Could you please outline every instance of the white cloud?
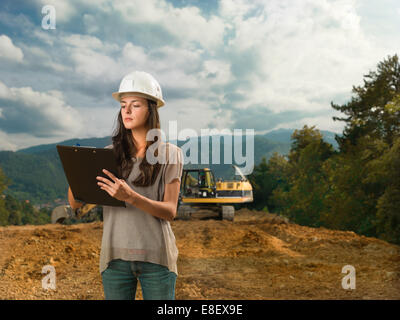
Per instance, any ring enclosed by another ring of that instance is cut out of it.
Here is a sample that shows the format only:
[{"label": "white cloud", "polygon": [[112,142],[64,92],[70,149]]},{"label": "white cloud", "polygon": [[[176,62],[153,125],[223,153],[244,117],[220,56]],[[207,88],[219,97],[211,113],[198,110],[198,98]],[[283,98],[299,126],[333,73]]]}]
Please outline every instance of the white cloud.
[{"label": "white cloud", "polygon": [[[74,66],[75,72],[83,76],[89,81],[97,81],[105,79],[118,83],[128,73],[134,70],[141,70],[149,72],[159,81],[163,91],[168,88],[175,90],[197,90],[199,94],[206,93],[211,85],[215,84],[214,80],[206,79],[210,72],[214,72],[220,77],[229,75],[229,67],[225,62],[213,60],[205,63],[206,70],[203,74],[192,72],[201,70],[203,62],[201,57],[203,50],[190,50],[183,48],[177,48],[170,46],[165,46],[146,50],[144,47],[128,42],[119,50],[109,43],[90,36],[71,35],[65,39],[68,44],[67,50]],[[114,52],[114,55],[108,55],[107,52],[111,53]],[[215,70],[219,66],[222,70]],[[211,96],[213,93],[207,93]]]},{"label": "white cloud", "polygon": [[[344,128],[344,123],[339,121],[333,121],[331,117],[325,116],[317,116],[313,117],[306,117],[298,119],[299,120],[283,123],[276,127],[276,129],[281,128],[291,129],[292,128],[301,129],[304,125],[308,125],[309,127],[313,126],[317,129],[322,130],[326,130],[338,133],[342,132]],[[334,114],[337,115],[337,113]]]},{"label": "white cloud", "polygon": [[[188,73],[192,73],[198,70],[203,60],[204,49],[197,49],[181,47],[175,47],[170,45],[166,45],[156,48],[152,48],[151,53],[151,57],[152,63],[156,65],[156,69],[160,71],[171,68],[174,69],[180,69],[184,70]],[[168,61],[168,63],[164,62]]]},{"label": "white cloud", "polygon": [[9,93],[9,88],[4,84],[0,81],[0,97],[6,97]]},{"label": "white cloud", "polygon": [[89,14],[84,14],[83,17],[83,21],[87,31],[90,34],[95,33],[99,31],[99,27],[97,23],[96,19],[93,15]]},{"label": "white cloud", "polygon": [[2,58],[18,62],[23,62],[24,55],[21,49],[14,45],[12,41],[9,37],[5,35],[1,35],[0,38],[0,58]]},{"label": "white cloud", "polygon": [[204,69],[200,73],[204,80],[206,80],[210,86],[217,86],[215,85],[221,86],[225,85],[231,82],[233,79],[230,69],[230,63],[225,61],[213,59],[204,61]]},{"label": "white cloud", "polygon": [[67,44],[66,49],[69,55],[75,66],[75,71],[89,79],[94,79],[99,80],[99,77],[103,77],[102,81],[105,79],[113,79],[120,68],[114,59],[106,54],[112,52],[118,48],[115,44],[106,43],[97,38],[98,37],[77,34],[73,34],[64,38],[64,43]]},{"label": "white cloud", "polygon": [[[84,128],[79,136],[74,135],[74,137],[84,138],[97,137],[111,136],[112,133],[117,122],[117,118],[119,110],[120,110],[119,105],[116,104],[112,107],[108,106],[104,107],[80,107],[79,110],[80,118],[82,119]],[[67,139],[73,138],[71,136],[66,138]]]},{"label": "white cloud", "polygon": [[68,65],[60,63],[54,62],[55,54],[51,55],[42,48],[31,45],[21,44],[23,51],[26,52],[25,61],[25,65],[40,65],[43,67],[47,67],[55,71],[60,72],[64,72],[71,69]]},{"label": "white cloud", "polygon": [[123,48],[121,53],[122,57],[125,63],[130,64],[135,64],[139,66],[148,64],[148,57],[143,47],[137,46],[133,44],[129,41]]},{"label": "white cloud", "polygon": [[[100,78],[102,75],[115,73],[118,67],[113,59],[105,55],[91,51],[86,53],[79,51],[74,51],[71,56],[75,63],[77,72],[86,76],[89,78]],[[95,83],[92,84],[95,85]]]},{"label": "white cloud", "polygon": [[250,53],[256,64],[241,76],[247,80],[247,87],[241,90],[247,98],[244,105],[241,101],[241,109],[263,103],[270,108],[278,111],[291,110],[313,110],[330,109],[330,102],[333,96],[349,94],[353,84],[361,83],[363,74],[385,56],[387,51],[383,48],[376,47],[365,34],[360,25],[360,17],[356,11],[356,1],[329,0],[283,1],[253,2],[221,0],[220,13],[235,29],[234,36],[229,39],[229,50],[238,56],[242,53]]},{"label": "white cloud", "polygon": [[164,0],[149,0],[145,1],[135,0],[125,0],[123,1],[117,1],[113,3],[114,8],[120,13],[127,22],[135,24],[151,24],[156,25],[166,30],[173,35],[183,43],[188,42],[197,42],[204,48],[212,50],[219,46],[223,43],[224,24],[220,18],[216,16],[211,16],[208,20],[201,15],[200,9],[194,6],[189,6],[181,8],[176,8]]},{"label": "white cloud", "polygon": [[78,34],[73,34],[68,36],[64,37],[63,42],[68,45],[76,47],[80,49],[92,49],[96,50],[101,49],[103,48],[103,44],[101,40],[93,36],[90,36]]},{"label": "white cloud", "polygon": [[61,141],[70,139],[72,136],[57,137],[55,141],[54,137],[42,138],[36,137],[28,133],[21,133],[13,134],[7,133],[1,130],[0,131],[0,150],[5,151],[16,151],[33,146],[44,144],[48,144]]},{"label": "white cloud", "polygon": [[[44,50],[39,47],[31,46],[29,46],[29,52],[37,58],[42,59],[48,59],[50,58],[48,54]],[[26,46],[25,48],[27,48]]]},{"label": "white cloud", "polygon": [[8,134],[0,130],[0,151],[3,150],[16,151],[18,148],[19,150],[19,145],[16,144],[11,142]]},{"label": "white cloud", "polygon": [[32,34],[33,36],[49,46],[53,46],[55,39],[52,33],[51,33],[44,29],[40,28],[33,31]]},{"label": "white cloud", "polygon": [[82,129],[82,121],[77,110],[65,103],[62,92],[55,90],[44,92],[35,91],[30,87],[8,87],[0,81],[0,96],[2,108],[2,117],[0,121],[3,131],[14,133],[29,133],[35,136],[40,137],[61,136],[65,134],[80,134]]},{"label": "white cloud", "polygon": [[217,118],[217,109],[211,105],[207,101],[203,101],[197,98],[185,98],[183,99],[174,99],[169,101],[166,105],[159,109],[161,124],[161,129],[169,136],[169,121],[177,121],[178,131],[189,128],[197,131],[199,135],[202,128],[207,128],[209,122]]}]

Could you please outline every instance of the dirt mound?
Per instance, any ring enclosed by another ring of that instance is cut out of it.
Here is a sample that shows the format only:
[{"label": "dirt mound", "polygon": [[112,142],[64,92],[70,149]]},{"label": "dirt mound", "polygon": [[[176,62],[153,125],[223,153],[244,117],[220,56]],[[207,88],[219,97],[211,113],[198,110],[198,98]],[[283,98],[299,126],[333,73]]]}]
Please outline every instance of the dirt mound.
[{"label": "dirt mound", "polygon": [[[176,299],[400,299],[400,247],[377,239],[357,235],[352,232],[336,231],[323,228],[310,228],[292,224],[284,218],[262,212],[242,209],[236,212],[234,222],[216,220],[213,214],[198,211],[190,221],[173,221],[172,225],[177,241],[179,252]],[[102,222],[75,225],[13,226],[0,228],[0,299],[104,299],[101,277],[99,273],[99,259],[102,231]],[[42,285],[42,268],[46,265],[54,266],[56,273],[56,290],[43,290]],[[356,290],[342,289],[342,268],[346,265],[353,265],[356,271]],[[141,291],[138,287],[137,298],[141,300]]]}]

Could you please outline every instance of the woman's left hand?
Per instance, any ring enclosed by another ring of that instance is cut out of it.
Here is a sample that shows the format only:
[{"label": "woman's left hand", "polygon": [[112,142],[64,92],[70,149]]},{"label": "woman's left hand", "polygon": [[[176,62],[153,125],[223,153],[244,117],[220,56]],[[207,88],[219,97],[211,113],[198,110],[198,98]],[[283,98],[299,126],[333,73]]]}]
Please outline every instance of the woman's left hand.
[{"label": "woman's left hand", "polygon": [[132,199],[136,193],[125,181],[125,180],[115,177],[112,173],[105,169],[102,171],[111,178],[111,182],[110,180],[100,176],[97,176],[96,179],[101,181],[96,183],[111,196],[121,201],[127,202],[134,199]]}]

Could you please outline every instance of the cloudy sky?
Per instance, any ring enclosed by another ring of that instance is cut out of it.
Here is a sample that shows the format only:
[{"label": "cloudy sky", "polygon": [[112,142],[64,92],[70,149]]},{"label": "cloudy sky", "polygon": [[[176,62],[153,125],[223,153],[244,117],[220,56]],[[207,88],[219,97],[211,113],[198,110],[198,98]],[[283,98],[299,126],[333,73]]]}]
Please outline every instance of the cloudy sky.
[{"label": "cloudy sky", "polygon": [[[148,0],[144,1],[78,0],[71,1],[51,0],[2,0],[0,11],[0,150],[14,150],[39,144],[57,142],[67,139],[110,136],[114,127],[119,105],[110,95],[117,90],[122,77],[133,70],[142,70],[151,73],[160,83],[166,105],[160,109],[161,127],[168,136],[169,121],[177,121],[178,131],[189,127],[199,133],[201,129],[254,129],[257,134],[280,128],[300,128],[305,124],[314,125],[321,130],[342,131],[344,123],[331,120],[334,115],[341,115],[330,107],[330,102],[345,103],[350,99],[352,86],[362,84],[363,75],[376,68],[378,61],[400,52],[400,2],[396,0],[203,0]],[[53,5],[56,11],[56,29],[42,29],[42,8],[46,5]]]}]

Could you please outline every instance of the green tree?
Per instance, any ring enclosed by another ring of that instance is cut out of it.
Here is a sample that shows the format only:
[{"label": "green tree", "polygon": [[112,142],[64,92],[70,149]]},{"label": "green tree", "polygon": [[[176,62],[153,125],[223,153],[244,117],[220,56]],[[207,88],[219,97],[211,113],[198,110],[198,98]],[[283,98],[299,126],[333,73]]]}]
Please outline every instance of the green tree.
[{"label": "green tree", "polygon": [[379,157],[369,162],[367,166],[368,176],[363,180],[367,184],[373,186],[382,191],[377,196],[378,200],[376,206],[377,209],[375,222],[378,235],[382,238],[388,241],[400,244],[400,137],[396,137],[391,148],[382,142],[381,141],[382,149],[386,147],[387,151],[382,153]]},{"label": "green tree", "polygon": [[288,172],[289,166],[288,161],[285,156],[280,155],[275,151],[268,162],[268,171],[271,179],[273,183],[271,190],[268,197],[267,204],[270,212],[276,212],[277,207],[272,198],[273,193],[278,187],[280,190],[287,191],[289,190]]},{"label": "green tree", "polygon": [[333,108],[347,114],[347,118],[334,117],[333,119],[347,122],[342,138],[335,136],[341,151],[340,155],[329,160],[324,167],[329,177],[332,191],[327,197],[325,201],[326,210],[322,217],[323,222],[333,228],[351,230],[369,236],[377,236],[394,241],[399,241],[395,235],[398,230],[398,209],[397,197],[398,187],[391,179],[400,180],[397,172],[393,171],[396,167],[393,157],[397,154],[394,145],[400,135],[400,67],[398,56],[394,55],[379,63],[376,71],[370,71],[364,78],[364,86],[352,87],[355,94],[348,103],[341,106],[330,103]]},{"label": "green tree", "polygon": [[47,224],[51,223],[51,212],[53,211],[47,208],[41,208],[38,212],[38,216],[36,224]]},{"label": "green tree", "polygon": [[8,224],[11,225],[22,225],[22,215],[20,211],[11,211],[10,213],[9,211]]},{"label": "green tree", "polygon": [[248,176],[248,178],[253,188],[253,202],[249,206],[258,209],[256,210],[261,210],[266,204],[266,197],[268,181],[267,179],[268,173],[268,167],[267,162],[265,157],[263,157],[260,163],[254,166],[253,172]]},{"label": "green tree", "polygon": [[345,153],[343,152],[331,158],[324,163],[323,169],[328,179],[330,191],[324,199],[324,211],[320,218],[323,225],[330,228],[342,230],[351,230],[357,233],[369,236],[376,236],[375,220],[377,200],[382,193],[384,188],[376,184],[374,185],[365,181],[369,171],[367,166],[369,162],[385,150],[385,146],[379,142],[382,140],[373,139],[369,136],[359,137],[356,147],[355,145]]},{"label": "green tree", "polygon": [[0,198],[0,226],[4,226],[8,225],[9,214],[7,210],[5,208],[5,202],[3,198]]},{"label": "green tree", "polygon": [[9,195],[8,194],[5,198],[5,207],[8,213],[9,213],[8,218],[8,224],[13,225],[21,225],[22,223],[22,209],[21,205],[19,201],[13,197]]},{"label": "green tree", "polygon": [[301,130],[295,130],[292,136],[293,143],[289,155],[288,165],[284,172],[286,176],[284,180],[287,182],[286,190],[279,186],[273,193],[272,200],[275,205],[280,208],[281,213],[297,223],[310,226],[320,226],[320,213],[324,210],[323,205],[323,200],[329,189],[326,177],[322,168],[323,163],[335,153],[332,146],[324,141],[319,131],[315,129],[315,125],[309,128],[306,124]]},{"label": "green tree", "polygon": [[7,178],[3,172],[2,168],[0,166],[0,225],[4,226],[8,225],[9,213],[5,205],[4,192],[7,188],[8,186],[11,182],[11,180]]},{"label": "green tree", "polygon": [[25,224],[29,224],[33,225],[37,224],[37,210],[35,210],[33,206],[29,203],[28,203],[21,201],[22,213],[23,213],[22,218],[22,223]]},{"label": "green tree", "polygon": [[280,185],[284,189],[286,185],[285,175],[284,171],[287,166],[287,161],[284,156],[280,155],[275,151],[267,163],[266,157],[263,157],[260,163],[254,166],[253,173],[248,178],[253,187],[253,195],[254,201],[248,206],[254,208],[257,210],[261,210],[267,207],[268,211],[271,212],[275,210],[275,205],[270,199],[274,190]]},{"label": "green tree", "polygon": [[357,139],[367,134],[373,137],[382,139],[391,146],[393,142],[394,137],[398,135],[400,131],[400,112],[398,108],[391,108],[398,101],[400,92],[400,66],[398,56],[394,55],[377,64],[377,71],[370,71],[364,78],[364,86],[353,86],[352,92],[356,95],[351,98],[351,101],[343,105],[338,105],[331,102],[331,107],[342,112],[349,117],[345,118],[333,117],[333,120],[345,121],[346,125],[342,137],[336,135],[335,138],[339,145],[340,150],[346,152],[346,150],[357,143]]}]

